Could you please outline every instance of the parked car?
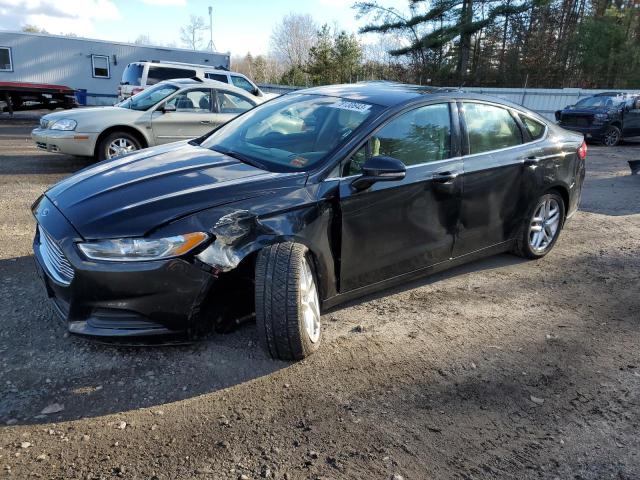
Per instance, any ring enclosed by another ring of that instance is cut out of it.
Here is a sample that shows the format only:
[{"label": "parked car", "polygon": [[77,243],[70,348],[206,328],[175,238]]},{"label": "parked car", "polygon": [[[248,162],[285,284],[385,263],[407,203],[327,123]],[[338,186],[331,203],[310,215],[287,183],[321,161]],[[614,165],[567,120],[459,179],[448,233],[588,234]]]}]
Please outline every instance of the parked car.
[{"label": "parked car", "polygon": [[41,117],[39,127],[33,130],[31,135],[38,148],[47,151],[82,156],[93,156],[100,160],[109,159],[147,147],[198,137],[227,122],[237,115],[254,107],[260,101],[243,90],[217,81],[196,79],[179,79],[162,82],[112,107],[98,107],[78,109],[72,111],[52,113]]},{"label": "parked car", "polygon": [[272,98],[278,95],[263,92],[258,86],[245,76],[239,73],[203,65],[161,61],[142,61],[128,64],[123,72],[122,79],[118,88],[118,94],[119,100],[124,100],[148,87],[165,80],[196,77],[219,81],[242,89],[263,101]]},{"label": "parked car", "polygon": [[575,104],[555,113],[556,121],[564,128],[584,134],[586,139],[600,142],[606,146],[615,146],[625,137],[640,136],[640,95],[612,92],[608,92],[585,98]]},{"label": "parked car", "polygon": [[533,260],[549,254],[566,222],[578,208],[585,171],[586,146],[582,136],[559,128],[524,107],[478,95],[400,84],[366,83],[313,88],[289,94],[261,105],[197,140],[153,148],[86,169],[50,188],[32,207],[38,225],[33,248],[47,291],[73,333],[91,336],[130,337],[183,332],[194,337],[202,327],[229,313],[245,318],[255,312],[260,338],[273,357],[297,360],[317,350],[321,337],[322,310],[375,291],[489,255],[509,251]]}]

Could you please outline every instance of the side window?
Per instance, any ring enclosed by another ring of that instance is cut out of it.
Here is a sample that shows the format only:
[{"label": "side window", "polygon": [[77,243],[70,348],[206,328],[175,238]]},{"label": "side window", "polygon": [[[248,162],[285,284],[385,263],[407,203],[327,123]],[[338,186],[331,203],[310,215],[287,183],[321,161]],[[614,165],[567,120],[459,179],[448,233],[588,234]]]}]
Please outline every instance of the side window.
[{"label": "side window", "polygon": [[92,63],[92,74],[94,78],[110,78],[110,62],[108,56],[100,55],[91,55]]},{"label": "side window", "polygon": [[205,78],[225,83],[229,83],[227,75],[222,74],[210,73],[205,73]]},{"label": "side window", "polygon": [[536,140],[541,139],[543,135],[545,130],[545,126],[541,123],[527,116],[520,114],[519,116],[525,127],[528,131],[532,139],[532,140]]},{"label": "side window", "polygon": [[237,114],[242,113],[254,107],[254,104],[253,104],[244,98],[234,93],[219,90],[217,93],[217,109],[218,113],[230,113]]},{"label": "side window", "polygon": [[255,87],[246,79],[242,77],[231,75],[231,78],[233,85],[246,91],[253,94],[255,90]]},{"label": "side window", "polygon": [[7,47],[0,47],[0,71],[13,71],[12,61],[11,48]]},{"label": "side window", "polygon": [[207,89],[193,89],[191,90],[186,90],[179,93],[166,103],[169,105],[175,105],[177,112],[211,113],[211,90]]},{"label": "side window", "polygon": [[364,161],[371,156],[387,156],[395,158],[401,161],[407,166],[416,165],[445,159],[450,157],[451,149],[451,129],[449,105],[445,103],[417,108],[392,120],[371,136],[367,144],[352,156],[346,175],[352,175],[360,173]]},{"label": "side window", "polygon": [[196,71],[188,69],[176,68],[152,65],[149,68],[146,85],[153,85],[161,81],[166,80],[180,78],[190,78],[196,76]]},{"label": "side window", "polygon": [[476,154],[518,145],[522,143],[522,135],[516,122],[508,110],[500,107],[485,104],[475,103],[465,103],[463,113],[467,129],[470,154]]}]

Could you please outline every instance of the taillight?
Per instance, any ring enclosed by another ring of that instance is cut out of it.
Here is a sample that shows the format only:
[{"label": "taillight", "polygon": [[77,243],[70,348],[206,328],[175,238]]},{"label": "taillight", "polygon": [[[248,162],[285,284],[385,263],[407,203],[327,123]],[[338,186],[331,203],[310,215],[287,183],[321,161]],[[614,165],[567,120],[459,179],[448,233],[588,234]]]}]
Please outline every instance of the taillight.
[{"label": "taillight", "polygon": [[581,160],[585,160],[587,155],[587,146],[586,141],[583,141],[577,152],[579,157]]}]

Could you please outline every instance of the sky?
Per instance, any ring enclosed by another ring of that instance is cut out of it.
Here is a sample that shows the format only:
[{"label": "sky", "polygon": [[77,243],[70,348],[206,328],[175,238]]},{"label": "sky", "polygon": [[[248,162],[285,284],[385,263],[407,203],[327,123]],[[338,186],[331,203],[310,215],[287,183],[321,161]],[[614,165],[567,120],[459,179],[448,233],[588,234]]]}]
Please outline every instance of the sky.
[{"label": "sky", "polygon": [[[0,30],[19,30],[26,24],[35,25],[53,34],[73,33],[81,37],[127,42],[132,42],[140,35],[147,35],[153,43],[182,45],[180,41],[180,27],[189,23],[190,15],[203,16],[208,25],[208,7],[213,6],[213,40],[217,51],[240,55],[250,52],[254,55],[268,53],[271,30],[285,14],[292,13],[309,13],[319,25],[326,23],[354,33],[366,20],[355,20],[356,13],[351,7],[353,0],[0,0]],[[408,3],[404,0],[386,0],[381,3],[403,7]],[[208,43],[209,31],[203,33],[204,47]]]}]

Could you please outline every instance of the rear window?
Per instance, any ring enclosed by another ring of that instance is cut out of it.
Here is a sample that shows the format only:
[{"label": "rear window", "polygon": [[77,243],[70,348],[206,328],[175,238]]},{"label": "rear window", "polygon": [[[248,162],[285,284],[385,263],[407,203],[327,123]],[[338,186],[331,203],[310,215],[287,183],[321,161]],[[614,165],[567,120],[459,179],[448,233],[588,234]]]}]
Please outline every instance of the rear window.
[{"label": "rear window", "polygon": [[147,81],[147,85],[153,85],[161,81],[180,78],[190,78],[196,75],[196,70],[168,67],[150,66]]},{"label": "rear window", "polygon": [[125,69],[122,76],[121,83],[123,85],[129,85],[140,86],[143,70],[143,64],[129,64]]},{"label": "rear window", "polygon": [[210,73],[205,73],[205,78],[225,83],[229,83],[227,75],[222,74]]},{"label": "rear window", "polygon": [[537,121],[536,121],[529,117],[523,115],[519,115],[525,127],[528,131],[533,141],[542,138],[543,134],[544,134],[545,128],[543,124]]}]

